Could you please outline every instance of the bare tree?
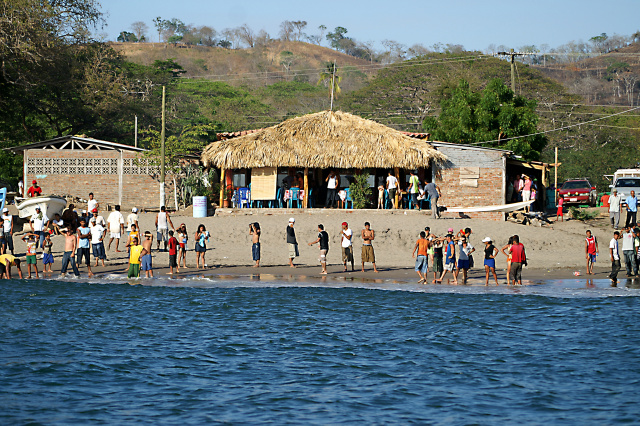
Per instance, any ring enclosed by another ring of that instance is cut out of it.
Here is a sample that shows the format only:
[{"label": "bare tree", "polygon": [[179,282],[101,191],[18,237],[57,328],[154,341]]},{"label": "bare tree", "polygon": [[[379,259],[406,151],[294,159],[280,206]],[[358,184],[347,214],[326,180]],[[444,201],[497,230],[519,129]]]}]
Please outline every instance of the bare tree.
[{"label": "bare tree", "polygon": [[206,46],[215,46],[217,42],[216,37],[217,33],[215,29],[211,27],[207,26],[202,26],[198,29],[201,39],[201,43]]},{"label": "bare tree", "polygon": [[267,32],[263,29],[261,29],[255,37],[255,45],[258,46],[267,46],[271,41],[272,40],[268,32]]},{"label": "bare tree", "polygon": [[420,57],[418,56],[423,56],[431,52],[428,48],[421,44],[415,44],[408,48],[407,50],[407,54],[409,58]]},{"label": "bare tree", "polygon": [[303,31],[304,29],[307,25],[307,21],[300,20],[298,21],[292,21],[291,23],[293,27],[294,31],[294,40],[298,41],[302,40],[304,35]]},{"label": "bare tree", "polygon": [[227,28],[222,31],[222,34],[226,40],[226,41],[230,42],[233,49],[237,49],[239,44],[239,38],[238,29],[234,28]]},{"label": "bare tree", "polygon": [[147,41],[146,40],[147,32],[149,28],[146,23],[145,23],[141,21],[137,21],[133,23],[132,22],[131,27],[130,27],[132,31],[136,36],[139,42]]},{"label": "bare tree", "polygon": [[284,41],[291,41],[293,32],[295,28],[294,27],[292,22],[287,20],[284,20],[280,25],[280,30],[279,35],[281,40]]},{"label": "bare tree", "polygon": [[255,35],[253,31],[247,24],[243,24],[243,25],[237,28],[237,34],[240,41],[244,42],[248,47],[253,48],[255,45]]}]

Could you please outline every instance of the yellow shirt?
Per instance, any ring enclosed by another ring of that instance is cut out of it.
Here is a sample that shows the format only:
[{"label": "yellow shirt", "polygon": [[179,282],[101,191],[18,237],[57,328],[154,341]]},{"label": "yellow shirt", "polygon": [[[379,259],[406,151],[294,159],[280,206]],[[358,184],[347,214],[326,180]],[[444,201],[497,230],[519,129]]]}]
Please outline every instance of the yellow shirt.
[{"label": "yellow shirt", "polygon": [[9,254],[4,254],[6,255],[0,255],[0,263],[1,263],[7,266],[11,264],[15,261],[15,257],[14,256]]},{"label": "yellow shirt", "polygon": [[130,246],[130,259],[129,263],[132,264],[140,264],[140,260],[139,260],[142,249],[143,251],[143,246],[141,245]]}]

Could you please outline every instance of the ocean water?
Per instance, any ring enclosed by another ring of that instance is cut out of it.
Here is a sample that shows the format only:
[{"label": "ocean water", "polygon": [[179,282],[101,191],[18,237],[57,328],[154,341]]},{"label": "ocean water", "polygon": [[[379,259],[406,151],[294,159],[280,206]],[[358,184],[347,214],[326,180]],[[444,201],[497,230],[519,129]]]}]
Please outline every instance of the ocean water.
[{"label": "ocean water", "polygon": [[113,424],[198,425],[207,423],[276,424],[514,424],[592,424],[639,423],[640,357],[640,290],[633,285],[610,288],[607,281],[568,280],[536,283],[518,288],[471,286],[420,286],[403,282],[332,280],[321,281],[263,276],[259,277],[144,281],[129,282],[114,278],[101,281],[0,281],[0,424]]}]

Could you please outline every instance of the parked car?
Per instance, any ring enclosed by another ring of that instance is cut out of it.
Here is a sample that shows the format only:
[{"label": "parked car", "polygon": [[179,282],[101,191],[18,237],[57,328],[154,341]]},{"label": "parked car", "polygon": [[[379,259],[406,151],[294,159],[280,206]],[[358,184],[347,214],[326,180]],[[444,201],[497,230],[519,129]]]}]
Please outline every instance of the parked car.
[{"label": "parked car", "polygon": [[640,177],[620,177],[615,181],[614,185],[611,185],[612,191],[615,189],[617,190],[619,196],[620,196],[624,199],[629,196],[631,191],[635,191],[636,196],[640,195]]},{"label": "parked car", "polygon": [[590,183],[587,178],[580,178],[578,179],[570,179],[566,181],[558,191],[558,196],[563,197],[565,204],[587,204],[591,206],[595,206],[597,202],[597,198],[596,187]]}]

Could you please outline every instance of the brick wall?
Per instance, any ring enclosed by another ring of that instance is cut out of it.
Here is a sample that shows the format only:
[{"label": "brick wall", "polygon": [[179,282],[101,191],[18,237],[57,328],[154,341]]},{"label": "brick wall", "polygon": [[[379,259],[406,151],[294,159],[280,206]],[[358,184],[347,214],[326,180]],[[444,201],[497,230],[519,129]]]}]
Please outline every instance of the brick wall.
[{"label": "brick wall", "polygon": [[[504,168],[503,155],[501,151],[473,149],[448,145],[435,146],[441,152],[447,156],[448,162],[435,170],[435,182],[441,188],[442,196],[440,204],[453,207],[471,207],[504,204],[505,196],[503,189]],[[460,183],[460,167],[479,167],[479,176],[477,180],[477,187],[465,186]],[[467,213],[468,217],[496,220],[505,220],[504,213],[496,212],[483,212],[481,213]],[[458,217],[458,213],[443,212],[444,217]]]},{"label": "brick wall", "polygon": [[[43,194],[68,195],[88,199],[89,192],[93,192],[95,198],[104,206],[121,203],[123,210],[133,207],[158,208],[159,202],[159,176],[147,173],[154,170],[150,167],[138,167],[126,160],[139,158],[140,153],[129,151],[103,150],[72,150],[32,149],[24,152],[25,175],[24,180],[27,189],[35,178],[43,189]],[[168,206],[173,206],[173,181],[167,176],[165,193]],[[122,185],[121,194],[119,189],[120,171],[122,171]]]}]

